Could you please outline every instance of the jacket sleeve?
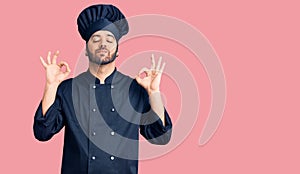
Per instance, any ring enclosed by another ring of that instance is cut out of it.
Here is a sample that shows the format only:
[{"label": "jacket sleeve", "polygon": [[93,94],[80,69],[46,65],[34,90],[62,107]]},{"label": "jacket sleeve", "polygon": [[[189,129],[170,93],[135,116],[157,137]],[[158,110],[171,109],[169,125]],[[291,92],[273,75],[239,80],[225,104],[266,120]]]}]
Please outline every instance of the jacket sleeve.
[{"label": "jacket sleeve", "polygon": [[140,86],[141,87],[140,91],[141,99],[142,97],[143,109],[142,114],[140,122],[140,132],[143,137],[147,139],[150,143],[154,144],[163,145],[167,144],[170,140],[172,132],[172,123],[168,113],[166,109],[164,107],[165,125],[163,125],[163,123],[159,116],[152,110],[149,100],[149,96],[148,94],[144,88]]},{"label": "jacket sleeve", "polygon": [[150,143],[154,144],[163,145],[167,144],[170,140],[172,132],[172,123],[167,111],[165,110],[164,115],[165,113],[165,124],[164,126],[158,115],[151,109],[149,111],[143,114],[142,115],[140,127],[140,131],[141,135],[147,139]]},{"label": "jacket sleeve", "polygon": [[151,143],[154,144],[163,145],[167,144],[170,140],[172,132],[172,123],[168,113],[165,108],[164,110],[165,118],[165,125],[163,125],[163,123],[160,118],[151,108],[151,106],[149,100],[149,96],[145,89],[136,82],[135,78],[132,82],[129,90],[130,100],[133,107],[138,113],[141,113],[140,122],[139,129],[140,127],[140,134]]},{"label": "jacket sleeve", "polygon": [[50,139],[63,128],[64,124],[64,119],[62,113],[62,108],[61,91],[60,87],[59,86],[57,92],[56,97],[54,103],[50,106],[45,115],[46,116],[43,116],[42,109],[42,103],[41,101],[35,113],[34,119],[33,130],[35,138],[40,141],[46,141]]}]

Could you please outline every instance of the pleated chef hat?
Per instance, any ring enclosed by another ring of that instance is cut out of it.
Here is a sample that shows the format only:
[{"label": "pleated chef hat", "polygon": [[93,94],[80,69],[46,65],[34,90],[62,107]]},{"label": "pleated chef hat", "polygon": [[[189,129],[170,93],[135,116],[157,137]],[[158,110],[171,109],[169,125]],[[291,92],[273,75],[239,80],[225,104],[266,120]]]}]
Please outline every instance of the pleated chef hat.
[{"label": "pleated chef hat", "polygon": [[128,33],[129,28],[128,23],[125,17],[119,9],[112,5],[100,4],[98,5],[93,5],[86,8],[80,13],[77,19],[78,30],[82,38],[87,42],[89,40],[93,33],[99,30],[105,30],[109,31],[114,34],[115,37],[117,41],[124,35]]}]

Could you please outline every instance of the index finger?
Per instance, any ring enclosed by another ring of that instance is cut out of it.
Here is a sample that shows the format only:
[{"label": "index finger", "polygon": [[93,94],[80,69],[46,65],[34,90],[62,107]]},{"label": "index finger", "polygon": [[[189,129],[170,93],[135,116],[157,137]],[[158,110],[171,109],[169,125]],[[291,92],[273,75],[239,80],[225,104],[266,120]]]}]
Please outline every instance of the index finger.
[{"label": "index finger", "polygon": [[144,67],[139,71],[138,75],[139,75],[145,72],[147,75],[151,72],[150,71],[148,68]]}]

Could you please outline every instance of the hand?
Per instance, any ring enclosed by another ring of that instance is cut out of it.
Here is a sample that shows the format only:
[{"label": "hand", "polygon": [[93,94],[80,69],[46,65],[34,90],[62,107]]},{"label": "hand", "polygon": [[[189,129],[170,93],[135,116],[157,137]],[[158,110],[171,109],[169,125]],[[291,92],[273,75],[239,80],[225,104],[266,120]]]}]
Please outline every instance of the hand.
[{"label": "hand", "polygon": [[[62,81],[66,79],[66,78],[70,73],[71,71],[68,64],[66,62],[62,61],[58,64],[56,63],[59,52],[60,51],[56,51],[51,61],[51,53],[49,50],[47,58],[47,64],[41,56],[40,58],[41,62],[44,67],[46,71],[46,77],[47,85],[53,85],[51,84],[59,85]],[[62,69],[64,65],[66,67],[66,71],[64,72]]]},{"label": "hand", "polygon": [[[138,83],[147,90],[147,91],[149,95],[153,93],[154,92],[159,92],[159,87],[161,79],[162,74],[165,66],[165,63],[162,64],[162,67],[161,65],[162,57],[159,58],[157,65],[156,66],[154,57],[153,53],[151,57],[152,61],[152,64],[151,69],[145,68],[147,67],[142,68],[138,74],[135,78]],[[142,74],[144,73],[147,75],[143,78],[141,78],[141,74]]]}]

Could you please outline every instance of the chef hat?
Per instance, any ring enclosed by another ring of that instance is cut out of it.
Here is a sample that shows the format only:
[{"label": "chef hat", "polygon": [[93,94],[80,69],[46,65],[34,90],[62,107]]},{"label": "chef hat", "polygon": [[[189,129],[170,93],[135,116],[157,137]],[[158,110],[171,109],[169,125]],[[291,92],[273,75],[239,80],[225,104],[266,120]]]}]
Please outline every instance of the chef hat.
[{"label": "chef hat", "polygon": [[88,7],[82,11],[79,15],[77,19],[78,30],[82,38],[87,42],[89,40],[93,33],[99,30],[105,30],[109,31],[114,34],[115,37],[117,41],[124,35],[128,33],[129,28],[128,23],[121,11],[116,7],[112,5],[108,5],[100,4],[98,5],[93,5]]}]

